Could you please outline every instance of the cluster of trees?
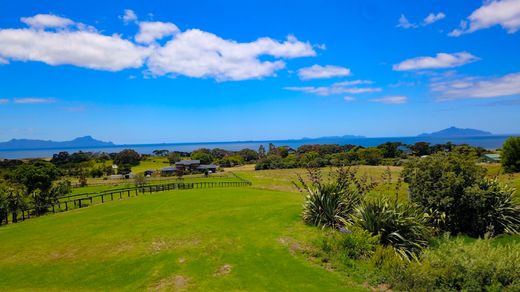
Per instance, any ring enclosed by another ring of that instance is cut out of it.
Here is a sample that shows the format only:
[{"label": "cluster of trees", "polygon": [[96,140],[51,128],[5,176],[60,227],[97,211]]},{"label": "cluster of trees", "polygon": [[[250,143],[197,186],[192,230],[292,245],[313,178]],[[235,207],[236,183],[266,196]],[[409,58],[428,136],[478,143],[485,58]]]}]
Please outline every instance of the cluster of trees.
[{"label": "cluster of trees", "polygon": [[[174,162],[178,161],[183,157],[188,157],[194,160],[200,160],[201,164],[214,164],[218,165],[222,167],[230,167],[240,165],[247,163],[252,163],[256,162],[259,157],[258,153],[254,150],[250,149],[243,149],[239,151],[231,151],[219,148],[209,149],[205,148],[201,148],[193,151],[190,153],[184,153],[174,152],[169,154],[170,162]],[[172,156],[174,157],[174,161],[171,160]]]},{"label": "cluster of trees", "polygon": [[0,224],[4,221],[8,214],[12,214],[12,220],[16,222],[19,212],[23,210],[31,210],[33,213],[40,214],[47,212],[47,205],[55,203],[60,196],[70,193],[72,184],[68,181],[59,180],[63,174],[55,165],[49,162],[40,160],[35,160],[30,162],[18,165],[9,175],[0,179]]},{"label": "cluster of trees", "polygon": [[88,176],[93,177],[101,177],[105,175],[110,175],[115,174],[115,170],[112,168],[112,164],[118,165],[118,173],[123,174],[127,174],[131,172],[131,167],[139,164],[142,156],[134,150],[126,149],[116,153],[106,153],[84,152],[80,151],[71,154],[65,151],[54,154],[50,162],[61,169],[64,175],[84,178]]},{"label": "cluster of trees", "polygon": [[268,169],[291,168],[313,166],[318,167],[362,164],[367,165],[401,165],[403,160],[411,156],[417,157],[434,154],[439,152],[448,153],[458,153],[473,157],[478,157],[487,152],[484,148],[478,147],[473,147],[465,144],[461,145],[455,145],[451,143],[430,145],[430,143],[424,142],[418,142],[414,144],[408,145],[398,142],[387,142],[375,147],[366,147],[351,145],[337,145],[333,144],[325,145],[304,145],[299,147],[295,150],[285,146],[277,147],[271,144],[266,155],[259,155],[259,159],[256,164],[256,169]]}]

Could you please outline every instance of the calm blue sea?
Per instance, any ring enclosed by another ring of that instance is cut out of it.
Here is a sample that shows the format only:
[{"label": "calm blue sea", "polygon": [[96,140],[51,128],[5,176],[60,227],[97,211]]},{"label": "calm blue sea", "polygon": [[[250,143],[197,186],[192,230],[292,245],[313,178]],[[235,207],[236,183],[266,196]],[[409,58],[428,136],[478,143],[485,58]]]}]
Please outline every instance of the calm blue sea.
[{"label": "calm blue sea", "polygon": [[290,140],[256,141],[189,143],[155,144],[121,145],[106,147],[46,149],[16,150],[0,150],[0,158],[12,159],[19,158],[37,158],[52,157],[52,155],[61,151],[75,152],[79,151],[104,152],[118,152],[124,149],[133,149],[142,154],[151,154],[153,150],[165,149],[172,151],[181,151],[188,152],[200,148],[219,148],[236,151],[246,148],[257,150],[260,145],[264,145],[267,149],[268,144],[272,143],[277,146],[288,146],[295,148],[305,144],[352,144],[367,147],[376,146],[385,142],[400,142],[410,144],[422,141],[437,144],[449,142],[456,144],[468,144],[474,146],[479,146],[488,149],[493,149],[500,148],[509,135],[497,135],[496,136],[453,138],[406,137],[368,138],[326,138],[312,139]]}]

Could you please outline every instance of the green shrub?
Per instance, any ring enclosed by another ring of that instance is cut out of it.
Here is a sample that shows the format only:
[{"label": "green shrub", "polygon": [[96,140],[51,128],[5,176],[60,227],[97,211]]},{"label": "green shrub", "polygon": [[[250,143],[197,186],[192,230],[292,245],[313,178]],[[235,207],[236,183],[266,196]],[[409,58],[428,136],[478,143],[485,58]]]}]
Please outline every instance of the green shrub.
[{"label": "green shrub", "polygon": [[329,258],[335,258],[344,264],[351,264],[353,260],[361,260],[370,259],[376,249],[379,245],[379,238],[362,229],[353,227],[350,231],[342,227],[340,231],[331,229],[327,230],[324,237],[322,237],[319,244],[322,251],[326,253]]},{"label": "green shrub", "polygon": [[514,190],[498,183],[484,178],[485,170],[477,165],[475,161],[466,156],[458,154],[436,154],[425,158],[415,160],[408,163],[403,170],[404,179],[409,184],[410,196],[412,201],[420,205],[430,216],[431,222],[435,227],[453,234],[463,233],[475,237],[482,236],[489,232],[493,234],[510,233],[518,233],[520,229],[520,209],[513,201]]},{"label": "green shrub", "polygon": [[373,235],[377,235],[382,245],[393,247],[402,259],[408,259],[415,258],[427,245],[432,232],[431,228],[427,226],[427,219],[421,211],[414,205],[395,202],[391,202],[384,197],[362,203],[356,210],[351,217],[352,224],[369,232]]},{"label": "green shrub", "polygon": [[438,247],[429,249],[423,253],[419,262],[411,262],[404,266],[399,267],[399,272],[395,273],[395,267],[387,265],[383,267],[383,271],[392,287],[397,290],[418,291],[499,291],[503,290],[516,291],[520,290],[520,245],[516,244],[500,245],[494,244],[492,240],[480,239],[468,244],[461,237],[454,240],[443,240]]},{"label": "green shrub", "polygon": [[299,180],[300,184],[295,184],[298,189],[305,194],[302,215],[304,222],[308,224],[323,227],[333,227],[338,228],[344,225],[342,220],[347,218],[357,206],[361,203],[362,199],[369,190],[373,188],[375,184],[369,182],[365,179],[356,177],[356,171],[349,167],[347,168],[340,167],[335,171],[331,171],[331,175],[328,180],[322,178],[321,172],[319,168],[309,167],[308,172],[309,182],[305,181],[300,175]]},{"label": "green shrub", "polygon": [[515,190],[505,185],[500,184],[497,180],[492,180],[486,179],[471,187],[465,190],[463,201],[472,212],[468,215],[470,219],[471,229],[471,235],[482,235],[487,233],[490,235],[506,233],[515,234],[520,234],[520,207],[514,203],[513,198]]},{"label": "green shrub", "polygon": [[520,137],[509,137],[505,142],[502,148],[501,156],[502,164],[506,172],[520,172]]}]

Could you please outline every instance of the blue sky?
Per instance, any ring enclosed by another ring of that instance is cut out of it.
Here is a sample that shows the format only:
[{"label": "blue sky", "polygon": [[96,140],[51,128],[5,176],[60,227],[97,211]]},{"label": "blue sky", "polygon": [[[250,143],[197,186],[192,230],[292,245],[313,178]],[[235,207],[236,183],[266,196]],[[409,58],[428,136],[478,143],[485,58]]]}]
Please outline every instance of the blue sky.
[{"label": "blue sky", "polygon": [[482,1],[426,1],[246,1],[32,1],[3,2],[0,12],[0,141],[19,138],[66,140],[85,135],[118,143],[144,143],[280,139],[352,134],[381,137],[414,135],[451,126],[478,128],[496,133],[520,133],[520,0]]}]

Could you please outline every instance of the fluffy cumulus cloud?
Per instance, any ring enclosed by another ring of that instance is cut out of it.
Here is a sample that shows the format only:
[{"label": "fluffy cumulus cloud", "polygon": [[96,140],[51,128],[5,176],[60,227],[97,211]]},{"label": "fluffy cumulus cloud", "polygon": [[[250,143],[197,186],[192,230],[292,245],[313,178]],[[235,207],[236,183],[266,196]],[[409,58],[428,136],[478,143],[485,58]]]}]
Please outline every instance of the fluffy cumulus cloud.
[{"label": "fluffy cumulus cloud", "polygon": [[23,17],[19,20],[24,23],[31,27],[39,29],[48,28],[61,28],[69,26],[75,23],[72,20],[54,15],[50,14],[38,14],[31,17]]},{"label": "fluffy cumulus cloud", "polygon": [[[129,68],[140,68],[147,65],[147,73],[156,76],[166,75],[171,76],[181,75],[198,78],[212,78],[222,81],[261,78],[274,75],[276,71],[284,68],[286,59],[317,55],[309,42],[302,42],[291,36],[282,42],[265,37],[251,42],[242,43],[222,38],[214,34],[196,29],[181,32],[175,24],[164,22],[137,22],[137,17],[133,11],[127,9],[122,19],[126,22],[135,21],[139,26],[139,31],[135,37],[135,42],[123,38],[117,34],[107,35],[100,33],[94,28],[58,16],[41,14],[22,19],[30,28],[12,29],[0,29],[0,64],[6,64],[10,61],[39,61],[51,65],[73,65],[86,68],[111,71],[118,71]],[[156,41],[168,37],[164,45],[159,45]],[[266,56],[270,60],[261,60]]]},{"label": "fluffy cumulus cloud", "polygon": [[179,32],[178,28],[175,24],[171,23],[155,21],[156,22],[139,22],[139,33],[135,36],[135,40],[140,43],[148,44],[153,42],[157,40],[163,39],[165,37],[173,35]]},{"label": "fluffy cumulus cloud", "polygon": [[438,12],[440,13],[431,13],[426,16],[422,22],[422,23],[418,24],[410,22],[404,14],[401,14],[400,19],[399,17],[398,22],[397,27],[404,28],[404,29],[417,28],[421,26],[426,26],[434,23],[446,17],[446,15],[442,12]]},{"label": "fluffy cumulus cloud", "polygon": [[[5,60],[26,61],[39,61],[51,65],[62,65],[66,64],[93,69],[112,71],[117,71],[128,68],[137,68],[142,66],[149,52],[147,48],[139,46],[116,35],[102,35],[89,27],[51,15],[44,16],[40,14],[33,17],[25,18],[25,22],[31,24],[31,28],[13,29],[0,29],[0,58]],[[63,25],[68,26],[74,24],[74,28],[63,29]],[[60,26],[62,29],[52,29]]]},{"label": "fluffy cumulus cloud", "polygon": [[408,20],[404,14],[401,14],[400,19],[399,17],[397,27],[404,28],[404,29],[415,28],[417,27],[417,25],[412,23]]},{"label": "fluffy cumulus cloud", "polygon": [[439,100],[447,100],[471,98],[490,98],[508,96],[520,95],[520,72],[516,72],[499,77],[484,78],[480,77],[469,77],[452,80],[446,80],[432,83],[430,86],[432,91],[437,94]]},{"label": "fluffy cumulus cloud", "polygon": [[327,78],[338,77],[349,76],[351,73],[350,69],[342,67],[329,65],[324,66],[318,65],[313,65],[313,66],[305,68],[300,69],[298,72],[300,79],[305,80],[316,79]]},{"label": "fluffy cumulus cloud", "polygon": [[431,69],[450,68],[457,67],[479,60],[479,58],[467,52],[460,52],[451,54],[447,53],[439,53],[434,57],[427,56],[414,58],[403,61],[401,63],[393,65],[393,70],[398,71],[420,70],[427,69]]},{"label": "fluffy cumulus cloud", "polygon": [[378,92],[382,91],[382,89],[378,87],[363,87],[355,86],[353,85],[369,84],[373,82],[366,80],[356,80],[352,81],[337,82],[329,86],[313,87],[315,86],[290,87],[286,87],[283,89],[294,91],[299,91],[322,96],[326,96],[344,94],[358,94]]},{"label": "fluffy cumulus cloud", "polygon": [[138,18],[134,11],[129,9],[125,9],[124,12],[124,13],[121,17],[126,24],[130,23],[131,22],[137,21]]},{"label": "fluffy cumulus cloud", "polygon": [[499,1],[485,1],[483,5],[472,13],[466,20],[461,21],[460,27],[450,32],[449,35],[456,37],[466,33],[470,33],[497,25],[499,25],[510,33],[515,33],[520,27],[520,0],[503,0]]},{"label": "fluffy cumulus cloud", "polygon": [[438,21],[444,18],[445,18],[446,15],[444,13],[440,12],[436,14],[434,13],[430,13],[423,21],[423,25],[428,25]]},{"label": "fluffy cumulus cloud", "polygon": [[372,99],[369,101],[373,102],[387,104],[403,104],[407,102],[408,98],[405,96],[398,95],[396,96],[386,96],[379,98]]},{"label": "fluffy cumulus cloud", "polygon": [[170,40],[162,47],[157,48],[148,59],[148,67],[150,72],[155,75],[182,75],[199,78],[214,78],[219,81],[232,80],[241,80],[259,78],[273,75],[276,71],[285,67],[285,62],[279,59],[271,61],[263,61],[258,58],[264,56],[270,56],[276,58],[294,58],[316,55],[311,44],[298,41],[295,37],[289,36],[285,42],[279,42],[270,38],[261,38],[249,43],[239,43],[235,41],[224,39],[214,34],[196,29],[192,29],[177,34],[174,39]]}]

